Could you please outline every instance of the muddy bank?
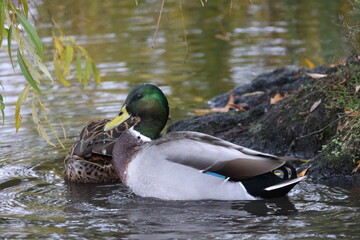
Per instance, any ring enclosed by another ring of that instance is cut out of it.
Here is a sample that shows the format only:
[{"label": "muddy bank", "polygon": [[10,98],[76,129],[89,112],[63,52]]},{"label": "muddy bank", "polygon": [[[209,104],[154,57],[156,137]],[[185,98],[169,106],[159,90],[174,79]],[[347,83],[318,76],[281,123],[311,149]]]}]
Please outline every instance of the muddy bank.
[{"label": "muddy bank", "polygon": [[[317,180],[340,178],[345,181],[356,182],[360,184],[359,174],[350,174],[360,155],[359,133],[358,128],[352,129],[346,139],[346,131],[353,126],[347,126],[339,132],[339,126],[344,119],[344,108],[337,104],[332,104],[333,98],[328,96],[327,87],[337,86],[337,81],[341,81],[341,73],[348,69],[348,63],[334,67],[322,67],[309,70],[295,67],[285,67],[276,69],[271,72],[260,75],[249,84],[237,87],[232,90],[234,98],[234,105],[243,107],[247,110],[231,110],[227,112],[221,112],[213,113],[175,122],[168,128],[168,132],[184,130],[196,131],[213,135],[240,145],[261,151],[279,155],[293,156],[311,161],[307,163],[299,162],[300,168],[312,164],[310,176]],[[211,99],[210,103],[211,107],[224,107],[229,99],[229,92]],[[336,149],[337,145],[333,146],[334,139],[348,141],[346,148]],[[355,61],[355,71],[360,72],[359,61]],[[320,74],[324,74],[325,77],[313,74]]]}]

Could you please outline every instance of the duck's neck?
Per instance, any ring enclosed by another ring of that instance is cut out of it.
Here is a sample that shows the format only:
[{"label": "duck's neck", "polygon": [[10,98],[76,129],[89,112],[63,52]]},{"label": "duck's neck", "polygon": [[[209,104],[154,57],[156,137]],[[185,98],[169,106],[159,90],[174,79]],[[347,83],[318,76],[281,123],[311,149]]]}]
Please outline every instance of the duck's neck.
[{"label": "duck's neck", "polygon": [[135,127],[131,127],[129,130],[129,132],[137,138],[143,141],[144,142],[150,142],[152,139],[151,138],[146,136],[142,134],[138,131],[133,128]]},{"label": "duck's neck", "polygon": [[164,127],[166,123],[166,119],[165,121],[161,119],[153,120],[155,119],[147,119],[141,118],[141,121],[133,127],[133,132],[138,132],[138,135],[140,135],[150,139],[155,139],[159,137],[160,133]]},{"label": "duck's neck", "polygon": [[129,163],[136,154],[146,142],[152,140],[143,136],[142,136],[131,128],[123,133],[121,135],[116,142],[113,149],[112,158],[112,163],[117,173],[122,181],[126,184],[127,167]]}]

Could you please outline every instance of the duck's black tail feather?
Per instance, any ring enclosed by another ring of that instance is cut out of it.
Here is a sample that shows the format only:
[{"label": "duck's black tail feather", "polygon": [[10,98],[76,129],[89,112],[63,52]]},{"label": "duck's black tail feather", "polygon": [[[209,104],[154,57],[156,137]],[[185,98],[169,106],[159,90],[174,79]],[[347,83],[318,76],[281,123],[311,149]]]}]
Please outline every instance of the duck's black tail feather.
[{"label": "duck's black tail feather", "polygon": [[295,185],[306,177],[306,176],[301,177],[297,177],[296,169],[288,163],[287,163],[275,170],[258,176],[246,179],[240,180],[248,192],[250,194],[256,197],[267,198],[274,198],[283,196],[287,194]]}]

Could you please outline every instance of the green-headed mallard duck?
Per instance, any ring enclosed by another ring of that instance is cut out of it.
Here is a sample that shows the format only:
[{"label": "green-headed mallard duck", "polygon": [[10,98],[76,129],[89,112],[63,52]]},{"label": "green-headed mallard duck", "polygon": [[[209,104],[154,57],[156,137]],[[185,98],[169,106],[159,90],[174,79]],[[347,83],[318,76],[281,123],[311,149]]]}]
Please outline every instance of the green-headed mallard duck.
[{"label": "green-headed mallard duck", "polygon": [[85,126],[81,132],[79,137],[70,149],[64,161],[65,167],[65,179],[70,182],[87,183],[118,182],[120,179],[116,173],[111,163],[111,156],[114,144],[116,140],[123,132],[134,124],[134,118],[132,118],[110,131],[103,132],[104,125],[110,121],[106,119],[92,122]]},{"label": "green-headed mallard duck", "polygon": [[116,117],[105,125],[104,132],[115,128],[132,117],[140,119],[135,125],[122,133],[115,143],[112,160],[115,169],[121,179],[135,194],[145,197],[153,197],[168,200],[195,200],[206,199],[229,200],[250,200],[258,197],[269,198],[282,196],[288,193],[303,177],[297,178],[295,169],[286,162],[288,159],[260,152],[236,145],[218,138],[197,132],[184,131],[170,133],[158,138],[160,132],[166,124],[169,112],[167,99],[160,89],[150,84],[138,85],[130,91],[120,112]]}]

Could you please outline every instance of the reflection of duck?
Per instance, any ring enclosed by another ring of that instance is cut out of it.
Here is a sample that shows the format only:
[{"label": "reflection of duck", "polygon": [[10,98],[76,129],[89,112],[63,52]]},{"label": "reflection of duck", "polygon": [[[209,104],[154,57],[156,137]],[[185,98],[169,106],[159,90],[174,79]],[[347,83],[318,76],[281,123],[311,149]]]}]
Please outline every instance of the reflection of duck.
[{"label": "reflection of duck", "polygon": [[119,181],[119,177],[115,172],[111,162],[111,155],[114,144],[116,140],[127,128],[133,124],[131,119],[112,130],[107,132],[103,132],[104,125],[110,121],[105,119],[103,120],[95,121],[90,123],[83,128],[77,141],[74,143],[64,161],[65,167],[65,179],[70,182],[94,183]]},{"label": "reflection of duck", "polygon": [[[138,122],[131,128],[122,133],[116,142],[113,151],[113,164],[122,181],[133,190],[135,194],[142,196],[173,200],[187,200],[210,199],[228,200],[235,199],[254,199],[258,197],[268,198],[277,197],[287,194],[303,177],[297,178],[295,169],[286,163],[288,159],[256,151],[236,145],[215,137],[200,133],[186,131],[169,133],[156,140],[167,121],[169,112],[167,99],[160,89],[150,84],[143,84],[132,89],[126,99],[120,113],[111,121],[106,124],[104,130],[108,131],[118,126],[130,118],[138,118]],[[276,172],[281,172],[283,177],[278,176]]]}]

